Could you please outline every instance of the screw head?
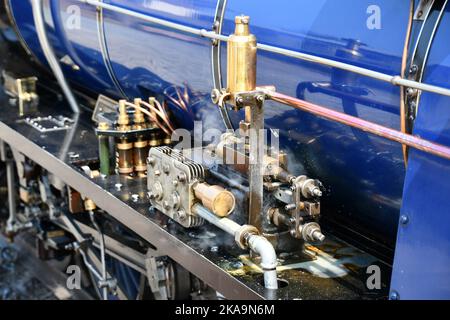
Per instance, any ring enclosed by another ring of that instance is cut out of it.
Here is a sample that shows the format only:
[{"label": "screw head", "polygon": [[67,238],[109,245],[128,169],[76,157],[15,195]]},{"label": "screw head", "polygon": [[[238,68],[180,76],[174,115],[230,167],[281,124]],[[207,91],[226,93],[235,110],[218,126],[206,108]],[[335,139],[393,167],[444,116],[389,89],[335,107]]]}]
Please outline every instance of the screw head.
[{"label": "screw head", "polygon": [[178,174],[177,177],[178,181],[182,183],[184,183],[186,181],[186,177],[187,178],[185,173],[183,172],[182,172]]},{"label": "screw head", "polygon": [[217,89],[213,89],[211,93],[211,99],[214,104],[217,104],[219,102],[220,96],[220,91]]},{"label": "screw head", "polygon": [[187,217],[187,215],[185,211],[183,210],[179,210],[178,212],[177,210],[177,215],[179,220],[182,221],[184,221]]}]

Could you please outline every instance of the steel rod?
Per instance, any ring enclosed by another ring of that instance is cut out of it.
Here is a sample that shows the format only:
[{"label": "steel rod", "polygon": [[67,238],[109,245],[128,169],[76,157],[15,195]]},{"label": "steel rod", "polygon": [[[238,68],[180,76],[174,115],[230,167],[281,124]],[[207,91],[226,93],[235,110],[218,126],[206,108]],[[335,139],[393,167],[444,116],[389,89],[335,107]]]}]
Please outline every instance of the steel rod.
[{"label": "steel rod", "polygon": [[[393,85],[407,87],[438,94],[446,96],[450,96],[450,89],[431,85],[403,78],[399,75],[390,75],[330,59],[282,48],[260,43],[257,43],[257,49],[264,51],[274,53],[294,58],[344,70],[371,78],[390,83]],[[212,31],[190,27],[136,12],[116,6],[93,0],[79,0],[77,1],[101,8],[133,17],[168,28],[182,32],[188,33],[207,38],[222,41],[228,41],[228,36],[222,35]]]},{"label": "steel rod", "polygon": [[450,148],[430,141],[383,126],[352,116],[302,100],[298,99],[276,92],[267,90],[266,93],[271,100],[288,105],[300,110],[305,111],[326,119],[344,124],[361,130],[402,144],[440,157],[450,160]]}]

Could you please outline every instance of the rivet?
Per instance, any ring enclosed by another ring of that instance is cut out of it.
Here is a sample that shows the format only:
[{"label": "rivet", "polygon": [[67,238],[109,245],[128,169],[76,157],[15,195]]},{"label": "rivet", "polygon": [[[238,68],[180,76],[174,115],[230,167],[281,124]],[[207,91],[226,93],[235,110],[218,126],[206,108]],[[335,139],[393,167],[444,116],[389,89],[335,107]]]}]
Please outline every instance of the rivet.
[{"label": "rivet", "polygon": [[403,226],[404,225],[408,224],[409,220],[408,216],[404,215],[401,215],[400,218],[400,222]]},{"label": "rivet", "polygon": [[391,291],[390,296],[390,300],[399,300],[400,298],[399,294],[395,291]]}]

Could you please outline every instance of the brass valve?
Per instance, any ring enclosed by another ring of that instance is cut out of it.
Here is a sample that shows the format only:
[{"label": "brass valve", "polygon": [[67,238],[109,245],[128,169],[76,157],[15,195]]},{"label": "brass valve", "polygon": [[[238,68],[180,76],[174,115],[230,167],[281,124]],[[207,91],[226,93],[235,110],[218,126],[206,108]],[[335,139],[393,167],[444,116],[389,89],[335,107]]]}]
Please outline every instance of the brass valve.
[{"label": "brass valve", "polygon": [[249,26],[250,17],[246,16],[237,16],[235,19],[235,32],[229,38],[227,45],[228,54],[227,57],[227,92],[231,95],[230,99],[233,103],[235,93],[253,91],[256,89],[256,66],[257,48],[256,37],[250,33]]}]

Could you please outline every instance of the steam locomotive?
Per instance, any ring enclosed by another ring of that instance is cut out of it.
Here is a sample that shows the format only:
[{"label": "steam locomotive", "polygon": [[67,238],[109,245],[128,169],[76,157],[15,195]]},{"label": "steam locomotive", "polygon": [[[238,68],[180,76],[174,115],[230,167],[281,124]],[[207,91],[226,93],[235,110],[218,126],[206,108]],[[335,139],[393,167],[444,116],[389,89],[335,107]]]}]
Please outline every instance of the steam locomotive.
[{"label": "steam locomotive", "polygon": [[450,84],[448,34],[450,21],[448,1],[429,0],[255,1],[217,0],[4,0],[1,12],[1,63],[2,75],[0,135],[5,207],[2,212],[2,232],[12,240],[26,233],[35,238],[38,256],[45,261],[64,260],[63,270],[76,263],[87,279],[83,285],[101,299],[325,299],[450,299],[450,217],[449,213],[450,171]]}]

